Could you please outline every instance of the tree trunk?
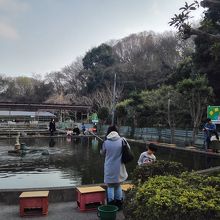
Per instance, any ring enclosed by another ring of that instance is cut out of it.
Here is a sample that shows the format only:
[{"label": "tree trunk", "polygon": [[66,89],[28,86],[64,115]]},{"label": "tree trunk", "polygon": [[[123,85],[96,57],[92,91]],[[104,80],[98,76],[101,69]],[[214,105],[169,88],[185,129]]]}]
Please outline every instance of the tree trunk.
[{"label": "tree trunk", "polygon": [[172,145],[175,141],[175,126],[171,126],[170,128],[171,134],[171,139],[170,140]]},{"label": "tree trunk", "polygon": [[197,129],[194,125],[193,129],[192,138],[192,144],[194,147],[196,135],[197,131]]},{"label": "tree trunk", "polygon": [[137,122],[136,115],[134,115],[133,118],[131,128],[130,137],[133,138],[134,138],[135,131],[136,125],[137,127]]}]

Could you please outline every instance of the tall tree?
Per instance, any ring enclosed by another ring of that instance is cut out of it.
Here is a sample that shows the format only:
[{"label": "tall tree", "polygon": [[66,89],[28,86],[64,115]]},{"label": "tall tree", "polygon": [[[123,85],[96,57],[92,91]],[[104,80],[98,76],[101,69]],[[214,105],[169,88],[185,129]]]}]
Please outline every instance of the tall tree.
[{"label": "tall tree", "polygon": [[82,73],[83,68],[82,59],[81,57],[78,57],[74,62],[69,65],[65,66],[61,71],[63,75],[65,83],[65,89],[66,93],[70,94],[74,93],[78,95],[80,95],[79,94],[86,83],[86,79],[84,75]]},{"label": "tall tree", "polygon": [[60,71],[55,71],[57,72],[52,72],[48,74],[47,74],[45,78],[47,83],[52,83],[54,88],[55,92],[60,95],[61,94],[65,93],[65,84],[66,82],[64,74]]},{"label": "tall tree", "polygon": [[112,47],[111,47],[106,44],[102,44],[99,46],[94,48],[86,53],[85,57],[83,59],[83,65],[84,69],[81,73],[85,75],[86,81],[86,92],[90,93],[96,91],[94,90],[99,89],[103,87],[106,82],[111,80],[112,78],[113,80],[113,74],[114,72],[112,68],[117,61],[117,57],[113,52]]},{"label": "tall tree", "polygon": [[182,119],[181,114],[183,113],[183,109],[181,107],[181,103],[179,98],[179,94],[173,86],[168,86],[164,85],[160,87],[160,88],[149,91],[150,90],[142,91],[140,95],[143,101],[143,111],[147,108],[149,112],[149,110],[153,113],[148,116],[148,119],[153,122],[154,125],[161,126],[165,126],[170,128],[171,132],[171,137],[170,142],[173,143],[174,141],[174,137],[176,126],[180,124],[180,122]]},{"label": "tall tree", "polygon": [[187,107],[191,117],[193,128],[193,135],[192,139],[193,145],[195,142],[195,138],[199,128],[201,121],[206,109],[209,102],[213,95],[213,90],[208,84],[208,80],[203,76],[198,76],[194,79],[191,78],[185,79],[177,84],[177,90],[182,94],[181,98],[181,102],[184,103]]},{"label": "tall tree", "polygon": [[109,67],[112,66],[115,62],[116,61],[113,55],[112,47],[111,47],[106,44],[102,44],[99,46],[94,48],[88,52],[87,53],[83,59],[83,67],[87,70],[94,70],[98,67],[97,66]]},{"label": "tall tree", "polygon": [[122,81],[125,81],[125,91],[130,91],[131,88],[136,91],[140,91],[144,89],[156,88],[165,82],[166,82],[168,76],[172,75],[177,65],[183,58],[184,53],[185,49],[181,45],[182,43],[179,39],[174,33],[170,32],[165,32],[162,34],[157,34],[153,32],[144,32],[137,34],[133,34],[117,42],[113,47],[114,51],[118,54],[120,62],[120,76]]},{"label": "tall tree", "polygon": [[7,78],[3,75],[0,75],[0,92],[1,96],[0,97],[0,101],[7,101],[7,99],[5,97],[5,93],[7,90],[9,86]]},{"label": "tall tree", "polygon": [[177,28],[184,39],[188,38],[193,35],[196,35],[195,40],[195,52],[193,58],[193,62],[198,74],[205,74],[207,77],[211,86],[214,88],[214,92],[218,99],[220,98],[220,87],[218,86],[220,82],[220,0],[203,0],[200,5],[206,9],[204,13],[204,17],[200,24],[198,28],[193,27],[190,21],[191,16],[190,15],[191,11],[199,7],[198,1],[194,1],[192,4],[185,3],[185,6],[180,8],[180,14],[175,14],[170,23],[170,25],[173,25]]}]

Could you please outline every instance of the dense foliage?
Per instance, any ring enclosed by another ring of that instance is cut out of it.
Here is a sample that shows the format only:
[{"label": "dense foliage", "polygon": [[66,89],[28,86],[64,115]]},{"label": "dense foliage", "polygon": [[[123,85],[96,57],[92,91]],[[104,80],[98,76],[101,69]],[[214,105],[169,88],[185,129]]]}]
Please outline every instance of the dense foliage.
[{"label": "dense foliage", "polygon": [[179,177],[169,176],[156,176],[148,179],[145,183],[141,184],[132,190],[128,192],[124,206],[125,214],[126,219],[133,219],[140,220],[144,219],[155,220],[198,220],[219,219],[220,215],[220,192],[219,190],[220,176],[212,177],[208,177],[192,173],[185,173]]},{"label": "dense foliage", "polygon": [[142,184],[148,180],[149,178],[160,175],[163,176],[168,175],[179,176],[183,171],[184,173],[185,169],[181,163],[168,161],[159,160],[154,163],[145,165],[137,166],[134,170],[132,174],[132,180],[133,184],[137,185]]},{"label": "dense foliage", "polygon": [[190,20],[191,16],[191,11],[199,7],[198,1],[194,1],[191,4],[185,3],[185,5],[179,9],[180,13],[175,15],[170,22],[170,25],[174,25],[178,30],[179,34],[185,39],[195,35],[194,39],[195,45],[195,51],[192,55],[192,59],[194,68],[194,72],[198,74],[202,74],[206,75],[208,79],[211,86],[213,87],[216,97],[219,98],[219,89],[218,82],[220,82],[220,71],[219,73],[220,65],[220,30],[219,26],[220,18],[220,0],[202,0],[200,3],[201,7],[205,8],[204,17],[197,28],[193,27]]}]

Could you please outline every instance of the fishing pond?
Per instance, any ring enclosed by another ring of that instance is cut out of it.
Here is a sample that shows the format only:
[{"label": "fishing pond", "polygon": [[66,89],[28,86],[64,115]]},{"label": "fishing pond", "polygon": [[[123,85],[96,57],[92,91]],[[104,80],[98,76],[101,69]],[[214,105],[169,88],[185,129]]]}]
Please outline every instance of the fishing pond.
[{"label": "fishing pond", "polygon": [[[33,137],[29,138],[21,139],[20,143],[24,142],[28,149],[22,154],[11,154],[10,151],[14,149],[15,143],[15,139],[0,139],[0,189],[13,189],[30,188],[53,187],[78,186],[78,185],[103,183],[103,169],[104,159],[99,152],[102,143],[95,137],[80,136],[76,138],[56,137],[53,138],[49,137],[38,138]],[[220,156],[181,149],[174,148],[158,147],[156,154],[157,160],[167,160],[180,162],[189,170],[199,170],[217,166],[220,166]],[[137,165],[137,161],[141,153],[146,150],[146,144],[132,141],[130,144],[135,156],[134,160],[126,166],[130,177],[132,172],[132,171]]]}]

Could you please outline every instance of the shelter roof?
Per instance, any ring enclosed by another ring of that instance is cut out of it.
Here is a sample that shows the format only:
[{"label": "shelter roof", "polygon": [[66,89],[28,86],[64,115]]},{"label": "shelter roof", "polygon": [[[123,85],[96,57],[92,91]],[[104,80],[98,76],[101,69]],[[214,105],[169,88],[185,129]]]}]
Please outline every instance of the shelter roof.
[{"label": "shelter roof", "polygon": [[49,112],[37,111],[39,112],[27,111],[4,111],[0,110],[0,116],[25,116],[36,117],[40,116],[43,117],[41,116],[46,117],[55,117],[55,115]]}]

